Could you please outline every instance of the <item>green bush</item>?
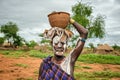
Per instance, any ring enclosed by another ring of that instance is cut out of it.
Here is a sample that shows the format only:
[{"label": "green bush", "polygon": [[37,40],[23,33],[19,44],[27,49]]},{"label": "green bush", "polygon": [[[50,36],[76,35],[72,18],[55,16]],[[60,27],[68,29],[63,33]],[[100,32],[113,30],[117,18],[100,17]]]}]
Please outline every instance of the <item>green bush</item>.
[{"label": "green bush", "polygon": [[120,46],[119,46],[116,44],[115,43],[112,47],[116,50],[120,50]]}]

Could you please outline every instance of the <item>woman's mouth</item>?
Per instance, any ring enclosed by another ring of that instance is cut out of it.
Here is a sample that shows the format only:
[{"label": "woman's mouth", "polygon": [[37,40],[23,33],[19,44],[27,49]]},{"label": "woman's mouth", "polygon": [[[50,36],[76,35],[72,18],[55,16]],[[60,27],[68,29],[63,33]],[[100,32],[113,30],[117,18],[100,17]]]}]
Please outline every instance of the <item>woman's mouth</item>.
[{"label": "woman's mouth", "polygon": [[64,48],[54,48],[55,54],[59,56],[62,56],[64,53]]},{"label": "woman's mouth", "polygon": [[54,54],[61,56],[63,55],[63,52],[57,52]]},{"label": "woman's mouth", "polygon": [[58,50],[56,47],[55,51],[58,52],[63,52],[65,50],[61,48],[62,49],[59,48]]}]

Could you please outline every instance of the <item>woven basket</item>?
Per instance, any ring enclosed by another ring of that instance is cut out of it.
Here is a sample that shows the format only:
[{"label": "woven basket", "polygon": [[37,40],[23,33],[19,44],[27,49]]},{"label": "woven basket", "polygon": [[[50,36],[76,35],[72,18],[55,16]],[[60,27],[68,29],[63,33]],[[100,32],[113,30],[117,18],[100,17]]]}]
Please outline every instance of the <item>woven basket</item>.
[{"label": "woven basket", "polygon": [[70,14],[66,12],[54,12],[48,15],[49,22],[52,27],[59,27],[65,29],[69,23]]}]

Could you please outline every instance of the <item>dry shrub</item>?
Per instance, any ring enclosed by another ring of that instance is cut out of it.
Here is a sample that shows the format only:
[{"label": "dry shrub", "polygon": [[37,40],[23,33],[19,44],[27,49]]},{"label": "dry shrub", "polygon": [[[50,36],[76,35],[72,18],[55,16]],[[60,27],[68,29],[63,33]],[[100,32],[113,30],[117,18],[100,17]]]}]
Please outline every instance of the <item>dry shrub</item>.
[{"label": "dry shrub", "polygon": [[43,52],[44,53],[52,53],[53,52],[52,47],[46,44],[44,45],[40,45],[39,47],[39,51]]}]

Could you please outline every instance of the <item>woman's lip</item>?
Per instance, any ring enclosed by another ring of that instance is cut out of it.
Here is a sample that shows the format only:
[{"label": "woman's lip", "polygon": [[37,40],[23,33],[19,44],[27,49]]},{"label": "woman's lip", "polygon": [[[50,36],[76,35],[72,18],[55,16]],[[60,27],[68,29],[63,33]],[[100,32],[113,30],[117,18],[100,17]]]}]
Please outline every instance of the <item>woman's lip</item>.
[{"label": "woman's lip", "polygon": [[63,50],[56,50],[56,52],[63,52]]},{"label": "woman's lip", "polygon": [[63,51],[65,49],[54,49],[57,51]]},{"label": "woman's lip", "polygon": [[63,52],[56,52],[57,55],[63,55]]}]

